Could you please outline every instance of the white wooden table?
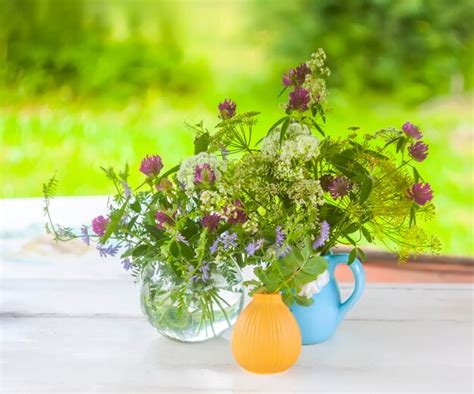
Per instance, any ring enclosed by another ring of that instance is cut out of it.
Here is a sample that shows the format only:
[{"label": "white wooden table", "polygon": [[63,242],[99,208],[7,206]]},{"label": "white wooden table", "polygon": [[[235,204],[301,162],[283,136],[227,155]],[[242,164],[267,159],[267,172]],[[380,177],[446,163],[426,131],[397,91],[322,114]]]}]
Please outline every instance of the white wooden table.
[{"label": "white wooden table", "polygon": [[138,288],[114,260],[100,261],[88,251],[69,255],[60,247],[53,247],[41,238],[27,240],[3,229],[1,264],[1,319],[0,346],[1,360],[0,393],[55,393],[88,392],[117,393],[200,392],[204,393],[249,392],[377,392],[473,392],[472,336],[473,332],[473,290],[471,285],[369,285],[361,300],[340,327],[335,337],[323,344],[305,347],[296,365],[285,374],[276,376],[259,376],[244,372],[234,362],[230,351],[229,332],[220,338],[199,344],[181,344],[162,337],[149,325],[141,314],[138,299]]}]

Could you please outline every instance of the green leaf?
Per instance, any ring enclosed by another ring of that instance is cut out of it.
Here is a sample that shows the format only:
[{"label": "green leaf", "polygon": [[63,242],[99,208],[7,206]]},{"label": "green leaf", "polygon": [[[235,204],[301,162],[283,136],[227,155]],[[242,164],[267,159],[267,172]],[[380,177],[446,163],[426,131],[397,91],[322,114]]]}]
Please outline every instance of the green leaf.
[{"label": "green leaf", "polygon": [[287,86],[284,86],[282,90],[280,92],[277,97],[278,98],[287,90]]},{"label": "green leaf", "polygon": [[195,255],[195,254],[192,248],[188,245],[182,242],[180,242],[178,243],[182,256],[189,260],[190,260],[194,259]]},{"label": "green leaf", "polygon": [[281,118],[273,124],[269,129],[267,133],[267,135],[279,125],[285,121],[286,119],[290,119],[288,118],[290,117],[286,116]]},{"label": "green leaf", "polygon": [[372,190],[373,185],[373,181],[371,177],[365,177],[365,178],[361,185],[359,199],[360,203],[364,203],[368,198],[369,197]]},{"label": "green leaf", "polygon": [[416,225],[416,207],[413,203],[410,209],[410,226],[415,225]]},{"label": "green leaf", "polygon": [[397,143],[396,147],[396,151],[397,153],[404,150],[404,148],[406,144],[406,139],[404,137],[400,137],[400,138]]},{"label": "green leaf", "polygon": [[347,264],[350,265],[354,262],[357,256],[357,248],[353,248],[350,253],[349,255]]},{"label": "green leaf", "polygon": [[352,223],[344,229],[344,233],[346,234],[350,234],[354,233],[354,232],[359,230],[360,226],[359,223]]},{"label": "green leaf", "polygon": [[140,203],[138,199],[134,199],[136,200],[131,204],[130,205],[131,209],[138,213],[142,212],[141,211],[141,207]]},{"label": "green leaf", "polygon": [[174,257],[174,258],[178,258],[180,253],[180,248],[177,242],[173,240],[174,241],[171,241],[169,245],[169,249],[170,255]]},{"label": "green leaf", "polygon": [[199,233],[200,229],[200,226],[196,223],[189,219],[188,219],[184,228],[181,232],[182,235],[188,240],[192,239],[195,235]]},{"label": "green leaf", "polygon": [[325,137],[325,133],[324,131],[318,123],[312,119],[311,120],[312,122],[317,131],[324,137]]},{"label": "green leaf", "polygon": [[361,229],[362,233],[368,242],[372,242],[373,240],[372,236],[369,231],[365,227],[361,227]]},{"label": "green leaf", "polygon": [[127,228],[129,231],[132,230],[132,229],[136,222],[138,218],[138,216],[136,216],[132,218],[127,224]]},{"label": "green leaf", "polygon": [[137,257],[145,255],[148,249],[148,245],[139,245],[132,250],[132,255],[133,257]]},{"label": "green leaf", "polygon": [[209,132],[205,132],[194,140],[194,154],[197,154],[202,152],[206,152],[208,148],[210,140]]},{"label": "green leaf", "polygon": [[312,298],[308,298],[301,296],[296,295],[295,297],[296,301],[297,304],[303,306],[309,306],[313,303],[313,299]]},{"label": "green leaf", "polygon": [[164,178],[174,173],[175,172],[176,172],[180,169],[180,165],[177,165],[175,166],[169,170],[167,171],[163,174],[162,174],[160,178]]},{"label": "green leaf", "polygon": [[280,136],[279,140],[280,144],[281,144],[286,134],[286,132],[289,126],[290,122],[290,117],[286,117],[286,118],[282,125],[280,132]]},{"label": "green leaf", "polygon": [[164,238],[165,238],[165,236],[156,226],[150,225],[145,225],[145,227],[149,234],[155,238],[155,239],[160,240]]},{"label": "green leaf", "polygon": [[299,288],[304,285],[316,279],[318,275],[324,272],[327,268],[327,262],[325,258],[321,256],[316,256],[310,259],[309,259],[303,264],[302,269],[299,270],[294,277],[292,285],[290,284],[292,288]]},{"label": "green leaf", "polygon": [[365,252],[361,249],[360,248],[356,248],[357,254],[357,256],[362,263],[366,261],[366,256]]},{"label": "green leaf", "polygon": [[415,167],[412,167],[414,179],[415,184],[416,183],[418,183],[420,178],[420,175],[418,171]]}]

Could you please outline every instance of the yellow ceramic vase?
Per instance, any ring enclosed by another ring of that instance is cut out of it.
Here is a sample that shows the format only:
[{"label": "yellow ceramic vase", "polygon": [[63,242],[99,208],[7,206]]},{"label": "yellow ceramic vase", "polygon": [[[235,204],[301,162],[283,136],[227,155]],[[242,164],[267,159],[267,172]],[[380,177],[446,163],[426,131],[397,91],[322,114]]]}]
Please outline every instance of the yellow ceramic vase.
[{"label": "yellow ceramic vase", "polygon": [[302,343],[300,330],[296,321],[289,309],[283,302],[280,294],[256,294],[240,315],[233,330],[232,339],[232,350],[234,358],[241,367],[250,372],[261,374],[281,373],[289,369],[296,361],[300,355]]}]

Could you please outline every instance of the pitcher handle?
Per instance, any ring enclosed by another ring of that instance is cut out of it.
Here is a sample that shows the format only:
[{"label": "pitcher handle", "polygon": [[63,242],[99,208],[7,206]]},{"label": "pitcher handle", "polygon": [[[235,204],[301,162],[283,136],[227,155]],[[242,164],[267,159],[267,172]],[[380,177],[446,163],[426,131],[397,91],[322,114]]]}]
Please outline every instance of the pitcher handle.
[{"label": "pitcher handle", "polygon": [[[361,296],[365,287],[365,272],[363,266],[357,257],[349,267],[353,274],[355,282],[354,289],[352,293],[347,299],[347,300],[340,304],[339,309],[339,316],[338,318],[340,322],[347,313],[357,302]],[[331,275],[334,276],[334,272],[337,265],[343,264],[347,264],[348,258],[348,254],[339,254],[335,255],[331,255],[334,262],[330,270]]]}]

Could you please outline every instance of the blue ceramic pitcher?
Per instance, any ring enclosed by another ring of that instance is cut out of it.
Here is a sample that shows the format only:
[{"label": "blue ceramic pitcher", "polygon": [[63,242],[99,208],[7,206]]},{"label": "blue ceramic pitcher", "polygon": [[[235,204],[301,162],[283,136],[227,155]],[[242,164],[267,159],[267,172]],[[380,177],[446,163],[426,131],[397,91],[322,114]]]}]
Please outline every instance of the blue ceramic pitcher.
[{"label": "blue ceramic pitcher", "polygon": [[294,303],[290,308],[298,323],[301,331],[303,345],[308,345],[323,342],[331,337],[346,314],[351,309],[361,296],[365,286],[365,272],[358,258],[349,266],[353,273],[355,280],[354,291],[346,301],[341,303],[341,298],[339,288],[334,276],[336,267],[340,264],[347,264],[348,258],[348,254],[331,254],[323,257],[327,258],[328,264],[329,282],[317,293],[313,295],[313,303],[309,306],[301,306]]}]

